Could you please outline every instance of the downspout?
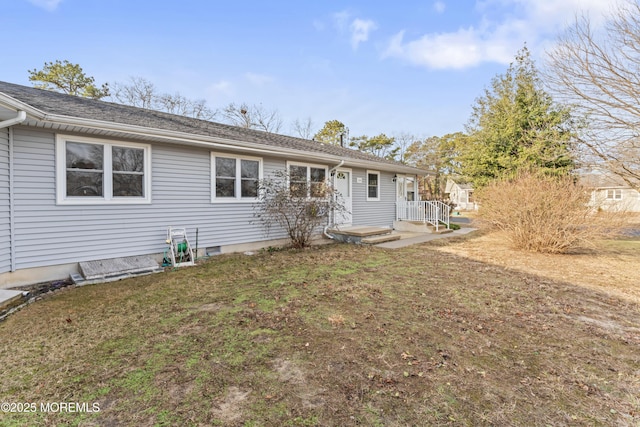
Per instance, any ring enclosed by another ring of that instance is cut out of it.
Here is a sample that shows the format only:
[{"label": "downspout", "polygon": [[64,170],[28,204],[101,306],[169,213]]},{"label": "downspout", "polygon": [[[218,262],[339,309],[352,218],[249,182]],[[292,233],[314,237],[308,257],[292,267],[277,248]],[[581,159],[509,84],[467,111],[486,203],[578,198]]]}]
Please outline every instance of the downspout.
[{"label": "downspout", "polygon": [[[335,237],[327,232],[327,231],[331,226],[332,220],[335,213],[332,213],[329,218],[329,223],[324,227],[323,232],[324,236],[328,238],[333,240]],[[336,170],[344,165],[345,161],[341,160],[339,164],[329,170],[329,175],[332,176],[332,175]],[[335,200],[336,195],[334,193],[332,196]]]},{"label": "downspout", "polygon": [[18,111],[18,115],[16,117],[0,122],[0,129],[12,126],[24,122],[26,119],[26,112],[24,111]]},{"label": "downspout", "polygon": [[26,120],[26,111],[18,111],[18,115],[16,117],[0,122],[0,129],[9,127],[8,134],[9,178],[9,214],[10,226],[9,235],[10,257],[10,271],[13,272],[16,270],[15,248],[14,201],[14,145],[13,130],[11,126],[22,123]]}]

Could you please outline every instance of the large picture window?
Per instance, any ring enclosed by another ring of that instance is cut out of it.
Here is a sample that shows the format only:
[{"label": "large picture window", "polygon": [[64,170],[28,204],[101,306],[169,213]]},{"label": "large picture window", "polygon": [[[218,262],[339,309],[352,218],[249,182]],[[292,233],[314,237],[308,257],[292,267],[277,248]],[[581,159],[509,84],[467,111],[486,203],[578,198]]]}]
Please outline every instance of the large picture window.
[{"label": "large picture window", "polygon": [[150,203],[150,145],[124,143],[86,138],[59,135],[56,142],[57,168],[57,203],[62,204],[139,203]]},{"label": "large picture window", "polygon": [[236,157],[232,155],[212,153],[212,200],[217,201],[254,200],[258,197],[258,192],[259,180],[262,179],[262,159],[250,157]]},{"label": "large picture window", "polygon": [[327,168],[321,165],[299,164],[290,163],[288,166],[289,178],[289,186],[292,197],[323,197],[325,194],[325,188],[327,173]]}]

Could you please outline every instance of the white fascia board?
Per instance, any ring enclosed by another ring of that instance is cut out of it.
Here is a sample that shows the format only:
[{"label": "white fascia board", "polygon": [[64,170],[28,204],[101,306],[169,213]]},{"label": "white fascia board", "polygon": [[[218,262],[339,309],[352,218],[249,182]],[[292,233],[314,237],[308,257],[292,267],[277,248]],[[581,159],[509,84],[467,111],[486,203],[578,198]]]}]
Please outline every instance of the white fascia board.
[{"label": "white fascia board", "polygon": [[0,92],[0,105],[6,106],[7,108],[12,109],[17,111],[21,110],[26,112],[28,116],[34,117],[34,118],[42,120],[46,117],[45,113],[33,107],[28,104],[22,102],[5,94]]}]

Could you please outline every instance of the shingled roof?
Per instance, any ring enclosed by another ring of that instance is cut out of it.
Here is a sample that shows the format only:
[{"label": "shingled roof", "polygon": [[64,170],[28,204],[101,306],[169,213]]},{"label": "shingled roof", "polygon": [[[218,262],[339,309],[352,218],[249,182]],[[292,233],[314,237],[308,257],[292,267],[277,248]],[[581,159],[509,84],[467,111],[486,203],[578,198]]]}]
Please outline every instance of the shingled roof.
[{"label": "shingled roof", "polygon": [[143,128],[179,132],[186,134],[264,145],[266,148],[273,147],[334,156],[346,160],[350,159],[397,167],[406,171],[410,169],[415,173],[428,173],[419,169],[411,168],[398,162],[388,160],[352,149],[284,135],[249,129],[203,120],[120,104],[84,98],[0,81],[0,93],[9,97],[46,115],[51,115],[134,126]]}]

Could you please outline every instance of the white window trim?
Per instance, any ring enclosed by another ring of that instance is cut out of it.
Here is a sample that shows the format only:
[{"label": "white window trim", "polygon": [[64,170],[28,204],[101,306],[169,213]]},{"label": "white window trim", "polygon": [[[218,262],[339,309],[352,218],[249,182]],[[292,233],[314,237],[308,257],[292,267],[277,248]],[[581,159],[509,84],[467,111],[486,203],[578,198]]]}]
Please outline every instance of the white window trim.
[{"label": "white window trim", "polygon": [[[56,202],[60,205],[94,205],[117,204],[151,204],[151,145],[103,139],[57,134],[56,139]],[[66,197],[66,142],[72,142],[101,145],[105,146],[104,158],[103,197]],[[112,170],[111,155],[112,151],[106,147],[124,147],[144,149],[144,197],[113,197],[112,192]]]},{"label": "white window trim", "polygon": [[[622,200],[622,189],[607,189],[605,195],[606,193],[606,199],[609,200]],[[609,197],[609,192],[612,192],[612,197]]]},{"label": "white window trim", "polygon": [[[325,173],[325,178],[324,183],[326,184],[330,182],[329,180],[330,178],[328,172],[328,166],[320,164],[307,163],[301,162],[287,161],[286,164],[287,177],[290,173],[290,166],[302,166],[307,167],[307,187],[308,189],[307,194],[307,198],[311,198],[310,194],[311,188],[310,183],[310,168],[324,169]],[[288,180],[287,186],[288,188],[290,184]],[[286,179],[289,180],[289,178]]]},{"label": "white window trim", "polygon": [[[366,173],[365,179],[366,183],[366,189],[365,187],[366,195],[366,201],[380,201],[381,191],[381,173],[378,171],[371,170],[367,170]],[[377,183],[377,197],[369,197],[369,176],[370,174],[374,174],[378,176]]]},{"label": "white window trim", "polygon": [[[241,197],[241,160],[257,161],[259,165],[259,172],[258,180],[263,180],[263,159],[264,158],[217,152],[211,152],[210,158],[211,168],[211,203],[253,203],[257,201],[259,197]],[[236,160],[235,197],[216,197],[216,157],[231,158]]]}]

